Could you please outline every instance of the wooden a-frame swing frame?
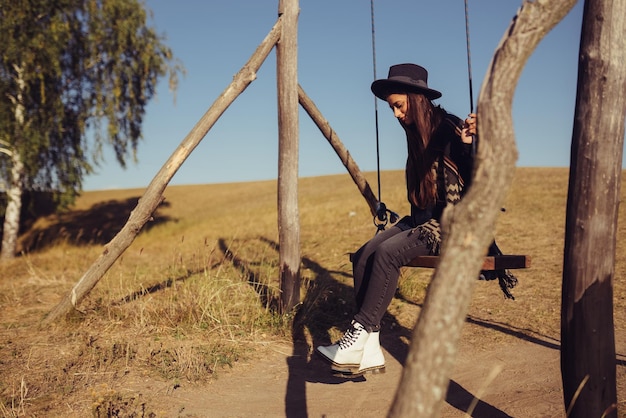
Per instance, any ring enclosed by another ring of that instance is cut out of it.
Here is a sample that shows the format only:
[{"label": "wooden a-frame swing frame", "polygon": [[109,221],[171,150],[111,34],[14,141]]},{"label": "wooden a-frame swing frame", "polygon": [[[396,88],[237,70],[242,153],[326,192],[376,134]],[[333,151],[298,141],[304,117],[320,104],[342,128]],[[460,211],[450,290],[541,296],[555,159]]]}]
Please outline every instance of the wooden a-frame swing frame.
[{"label": "wooden a-frame swing frame", "polygon": [[[233,78],[231,82],[191,130],[150,182],[124,226],[104,248],[101,254],[62,300],[46,317],[43,322],[50,323],[71,311],[95,286],[113,264],[132,243],[144,225],[152,219],[153,214],[164,199],[163,192],[176,172],[225,111],[256,77],[258,71],[272,49],[276,46],[277,70],[279,158],[278,189],[278,207],[280,283],[282,294],[280,307],[283,312],[291,310],[299,301],[300,277],[299,269],[300,263],[299,221],[297,200],[298,168],[298,104],[302,106],[334,149],[367,203],[372,215],[376,215],[378,201],[363,174],[328,122],[297,81],[297,19],[299,11],[298,0],[279,0],[278,19],[268,34],[246,63]],[[486,256],[483,266],[483,270],[526,268],[530,266],[530,257],[522,255]],[[438,265],[439,256],[417,257],[407,266],[433,268]]]}]

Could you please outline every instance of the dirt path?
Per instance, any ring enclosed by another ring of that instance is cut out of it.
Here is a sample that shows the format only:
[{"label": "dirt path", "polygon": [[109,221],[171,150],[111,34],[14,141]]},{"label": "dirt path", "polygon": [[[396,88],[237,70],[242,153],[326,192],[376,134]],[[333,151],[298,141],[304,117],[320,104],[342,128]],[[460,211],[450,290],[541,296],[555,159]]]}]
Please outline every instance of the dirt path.
[{"label": "dirt path", "polygon": [[[402,365],[397,359],[403,355],[392,348],[395,356],[386,349],[387,373],[351,380],[333,377],[325,363],[316,356],[291,356],[292,347],[286,346],[273,346],[259,349],[257,360],[238,365],[231,371],[222,373],[213,384],[201,387],[183,383],[175,389],[152,382],[154,392],[162,392],[159,415],[185,417],[385,417],[402,373]],[[467,345],[461,347],[442,413],[442,417],[464,417],[475,396],[481,398],[470,416],[487,418],[510,417],[564,417],[560,378],[558,345],[549,341],[532,341],[517,339],[515,344],[499,344],[490,349],[477,352]],[[500,370],[492,383],[487,384],[487,374]],[[146,391],[149,382],[136,381],[137,388]]]}]

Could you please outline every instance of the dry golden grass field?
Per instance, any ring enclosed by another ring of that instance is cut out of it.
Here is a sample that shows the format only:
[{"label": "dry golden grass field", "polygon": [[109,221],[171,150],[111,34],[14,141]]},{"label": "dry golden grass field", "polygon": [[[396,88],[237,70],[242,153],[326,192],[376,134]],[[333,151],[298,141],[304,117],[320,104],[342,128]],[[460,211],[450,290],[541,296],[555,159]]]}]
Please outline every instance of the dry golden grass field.
[{"label": "dry golden grass field", "polygon": [[[333,377],[313,353],[314,346],[337,339],[352,315],[351,268],[347,256],[375,233],[368,207],[348,175],[301,179],[299,190],[302,257],[302,302],[292,316],[278,316],[273,309],[278,293],[278,246],[276,181],[169,187],[153,219],[69,318],[44,327],[40,321],[68,292],[124,224],[143,190],[85,192],[68,212],[38,220],[20,237],[21,256],[0,266],[0,417],[223,417],[254,416],[319,417],[384,417],[393,398],[407,350],[409,334],[419,315],[432,270],[404,269],[397,294],[385,317],[381,337],[387,361],[387,373],[350,380]],[[495,233],[498,243],[505,253],[531,255],[532,268],[514,271],[520,282],[513,292],[516,300],[505,300],[496,282],[477,283],[441,416],[499,417],[564,417],[559,365],[560,304],[568,168],[519,168]],[[626,417],[626,214],[623,204],[620,210],[614,294],[619,416]],[[404,215],[407,210],[403,172],[382,172],[383,199],[390,208]],[[371,185],[376,186],[375,174],[368,174]],[[622,203],[626,194],[622,180]]]}]

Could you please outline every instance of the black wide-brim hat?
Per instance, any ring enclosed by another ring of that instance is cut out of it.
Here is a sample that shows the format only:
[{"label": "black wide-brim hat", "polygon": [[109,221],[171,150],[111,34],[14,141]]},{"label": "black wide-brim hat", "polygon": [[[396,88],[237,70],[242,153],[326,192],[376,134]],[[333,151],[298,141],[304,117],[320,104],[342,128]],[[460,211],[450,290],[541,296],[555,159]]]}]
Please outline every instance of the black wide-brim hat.
[{"label": "black wide-brim hat", "polygon": [[395,65],[390,67],[387,78],[376,80],[372,83],[371,88],[376,97],[385,100],[390,94],[397,93],[415,93],[422,94],[432,101],[442,96],[439,91],[429,88],[427,84],[428,73],[426,69],[418,65],[409,63]]}]

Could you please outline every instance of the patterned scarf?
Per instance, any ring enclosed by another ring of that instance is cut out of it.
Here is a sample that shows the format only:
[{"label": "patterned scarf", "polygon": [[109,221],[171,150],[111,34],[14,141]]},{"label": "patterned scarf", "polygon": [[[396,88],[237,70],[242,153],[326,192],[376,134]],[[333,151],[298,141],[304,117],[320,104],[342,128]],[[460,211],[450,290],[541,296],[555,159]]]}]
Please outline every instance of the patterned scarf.
[{"label": "patterned scarf", "polygon": [[[463,189],[465,184],[457,168],[456,164],[445,155],[434,162],[432,168],[436,174],[439,200],[447,205],[455,205],[460,201]],[[439,255],[441,242],[441,230],[439,220],[432,218],[430,220],[416,227],[413,231],[419,234],[419,239],[425,241],[430,255]],[[510,290],[514,288],[518,283],[518,279],[508,270],[497,270],[493,271],[481,271],[480,280],[493,280],[498,279],[500,287],[505,297],[509,299],[515,299]],[[489,249],[488,255],[503,255],[494,240]],[[445,196],[441,196],[442,194],[441,190],[445,191]]]},{"label": "patterned scarf", "polygon": [[[460,175],[456,164],[445,155],[434,162],[431,169],[435,172],[437,181],[437,186],[439,198],[441,202],[439,204],[454,205],[460,201],[463,188],[464,188],[464,182]],[[418,226],[413,230],[419,234],[421,240],[425,241],[430,255],[439,255],[441,242],[441,230],[439,220],[432,218],[428,221]]]}]

